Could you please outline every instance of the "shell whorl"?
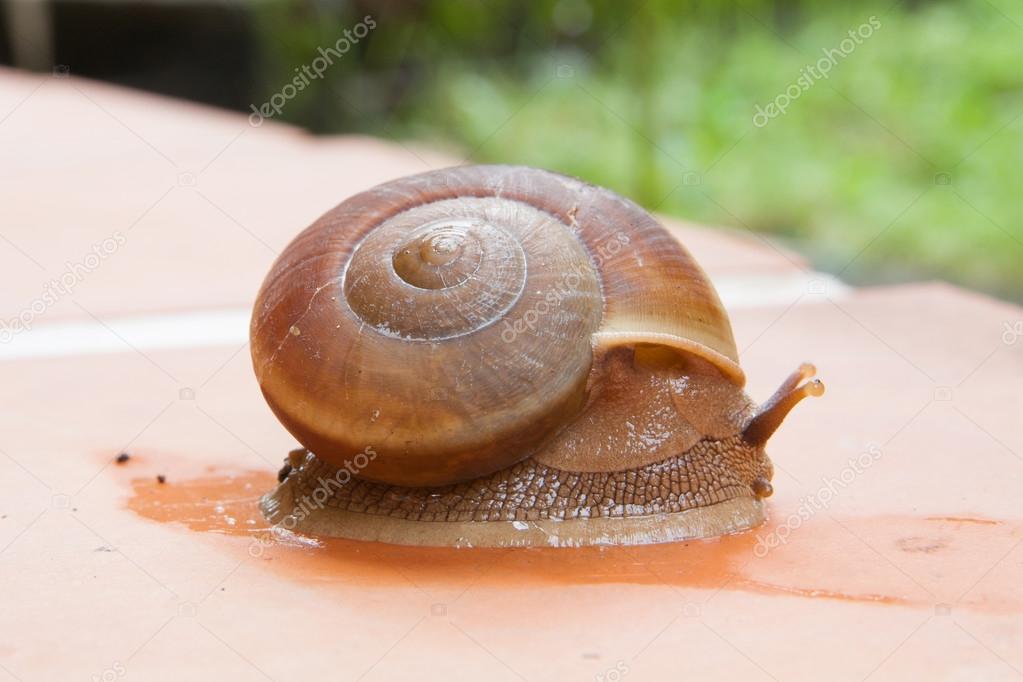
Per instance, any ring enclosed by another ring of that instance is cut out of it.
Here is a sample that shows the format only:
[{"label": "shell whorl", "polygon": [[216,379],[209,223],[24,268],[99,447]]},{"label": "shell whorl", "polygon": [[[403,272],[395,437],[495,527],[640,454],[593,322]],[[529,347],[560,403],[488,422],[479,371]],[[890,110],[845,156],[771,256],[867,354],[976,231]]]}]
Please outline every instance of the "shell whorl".
[{"label": "shell whorl", "polygon": [[503,318],[522,297],[527,277],[526,248],[530,248],[530,230],[516,231],[503,226],[532,219],[534,228],[552,232],[555,228],[543,224],[543,216],[529,215],[527,206],[513,206],[511,211],[491,199],[462,198],[439,201],[410,209],[382,223],[362,240],[352,255],[343,274],[343,289],[347,303],[361,320],[379,332],[408,340],[437,341],[472,333]]},{"label": "shell whorl", "polygon": [[291,432],[318,456],[338,464],[369,447],[378,455],[357,473],[364,478],[406,486],[443,485],[492,473],[527,457],[582,410],[596,346],[656,342],[703,356],[739,385],[744,382],[728,320],[709,281],[689,254],[644,210],[615,194],[557,174],[521,167],[478,166],[447,169],[393,181],[348,199],[299,235],[277,259],[257,298],[251,329],[251,348],[258,381],[272,409]]}]

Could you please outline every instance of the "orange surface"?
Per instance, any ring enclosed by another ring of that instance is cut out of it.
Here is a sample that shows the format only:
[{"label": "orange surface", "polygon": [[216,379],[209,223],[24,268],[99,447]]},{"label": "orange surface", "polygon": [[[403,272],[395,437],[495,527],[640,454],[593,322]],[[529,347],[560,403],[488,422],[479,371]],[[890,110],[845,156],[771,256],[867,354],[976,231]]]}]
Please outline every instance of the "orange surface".
[{"label": "orange surface", "polygon": [[[2,359],[5,402],[0,425],[0,680],[135,679],[329,680],[804,679],[1017,679],[1023,669],[1023,519],[1020,512],[1023,344],[1003,335],[1023,310],[948,286],[933,284],[857,291],[845,298],[807,290],[786,304],[735,309],[732,318],[752,397],[763,399],[800,360],[815,361],[829,389],[825,398],[800,405],[771,443],[777,471],[768,525],[747,535],[676,545],[617,549],[480,551],[401,548],[269,534],[254,507],[293,441],[273,418],[256,388],[245,346],[240,343]],[[343,197],[378,181],[426,168],[403,148],[365,139],[316,140],[279,125],[252,129],[239,117],[73,80],[0,73],[0,112],[14,111],[0,126],[0,145],[16,151],[0,162],[0,202],[5,208],[0,264],[5,273],[0,302],[6,320],[39,295],[43,282],[115,229],[127,229],[167,187],[174,187],[130,232],[127,244],[35,322],[39,333],[73,319],[100,321],[128,314],[248,305],[273,255],[301,226]],[[757,241],[688,228],[681,233],[714,277],[801,269],[804,262]],[[177,169],[202,169],[197,186],[238,225],[189,188],[174,185]],[[135,456],[121,466],[111,460],[124,448]],[[441,166],[443,157],[416,152]]]}]

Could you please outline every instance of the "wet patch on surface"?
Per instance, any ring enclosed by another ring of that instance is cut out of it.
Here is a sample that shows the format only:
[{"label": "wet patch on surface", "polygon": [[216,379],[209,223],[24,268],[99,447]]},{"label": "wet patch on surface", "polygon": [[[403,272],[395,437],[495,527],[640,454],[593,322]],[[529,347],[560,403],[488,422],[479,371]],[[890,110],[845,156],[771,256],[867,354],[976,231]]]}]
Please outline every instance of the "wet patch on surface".
[{"label": "wet patch on surface", "polygon": [[[950,584],[969,587],[971,558],[979,546],[1011,546],[1023,539],[1023,524],[987,519],[959,517],[861,517],[837,519],[825,513],[808,521],[765,552],[765,540],[779,528],[777,520],[746,533],[705,540],[644,546],[563,548],[469,549],[400,546],[332,538],[308,537],[273,527],[260,513],[257,502],[278,481],[275,472],[250,470],[231,472],[209,468],[192,476],[179,471],[163,485],[142,469],[115,473],[131,487],[126,506],[138,516],[156,522],[181,525],[193,531],[231,537],[228,547],[291,577],[320,585],[339,584],[387,587],[405,581],[421,584],[473,583],[505,588],[527,585],[660,584],[716,591],[729,590],[771,595],[929,608],[942,601],[958,601],[965,596],[942,590]],[[1021,604],[978,595],[963,605],[973,609],[1019,612]],[[935,574],[933,583],[912,576]]]}]

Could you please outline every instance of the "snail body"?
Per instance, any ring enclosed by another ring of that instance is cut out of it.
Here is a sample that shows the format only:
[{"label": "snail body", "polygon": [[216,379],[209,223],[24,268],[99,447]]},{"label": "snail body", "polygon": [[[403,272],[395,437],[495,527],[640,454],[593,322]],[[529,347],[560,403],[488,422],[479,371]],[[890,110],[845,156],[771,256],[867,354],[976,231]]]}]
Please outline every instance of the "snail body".
[{"label": "snail body", "polygon": [[[478,166],[442,170],[392,181],[346,200],[298,236],[276,260],[257,298],[249,337],[256,377],[273,412],[306,449],[292,456],[291,472],[263,502],[264,514],[311,532],[410,544],[468,544],[481,545],[629,543],[714,535],[752,527],[764,519],[761,498],[770,493],[771,465],[762,446],[794,403],[822,389],[818,381],[799,385],[813,370],[803,366],[761,410],[748,398],[728,317],[706,275],[682,245],[640,207],[612,192],[546,171],[520,167]],[[295,521],[300,501],[326,487],[329,498]]]}]

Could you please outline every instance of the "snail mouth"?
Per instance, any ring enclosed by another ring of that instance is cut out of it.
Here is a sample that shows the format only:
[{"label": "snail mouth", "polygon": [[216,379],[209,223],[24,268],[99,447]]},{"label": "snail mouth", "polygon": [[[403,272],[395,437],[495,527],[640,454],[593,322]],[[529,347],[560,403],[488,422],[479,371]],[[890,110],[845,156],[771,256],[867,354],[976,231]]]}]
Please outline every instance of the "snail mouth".
[{"label": "snail mouth", "polygon": [[[616,472],[572,472],[555,469],[531,458],[489,476],[464,483],[434,488],[408,488],[361,480],[351,475],[350,469],[338,469],[307,452],[293,456],[280,484],[260,501],[263,514],[274,524],[307,534],[410,545],[480,547],[622,545],[651,544],[717,536],[745,531],[764,522],[763,491],[754,490],[752,461],[737,436],[727,441],[703,441],[687,452],[654,464]],[[734,454],[716,458],[706,456],[712,452]],[[703,467],[699,475],[692,478],[693,466]]]}]

